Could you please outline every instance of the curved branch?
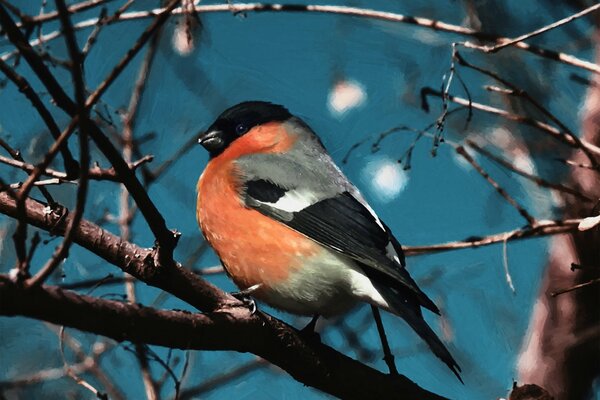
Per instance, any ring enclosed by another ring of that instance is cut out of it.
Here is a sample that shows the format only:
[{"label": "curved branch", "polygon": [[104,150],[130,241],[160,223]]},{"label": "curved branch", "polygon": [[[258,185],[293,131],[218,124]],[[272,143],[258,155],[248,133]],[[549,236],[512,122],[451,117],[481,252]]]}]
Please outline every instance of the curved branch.
[{"label": "curved branch", "polygon": [[[203,5],[195,6],[195,12],[202,13],[228,12],[235,14],[250,12],[297,12],[320,13],[346,15],[363,18],[415,25],[423,28],[455,34],[497,44],[502,44],[510,41],[511,39],[479,31],[466,27],[455,25],[432,19],[405,15],[401,14],[354,7],[322,5],[246,3],[229,4]],[[513,46],[545,58],[600,74],[600,65],[580,59],[575,56],[539,47],[523,42],[515,42]],[[161,8],[147,11],[137,11],[124,13],[106,23],[113,23],[131,20],[151,18],[166,9]],[[62,34],[59,30],[47,34],[31,42],[33,46],[56,38]],[[79,22],[73,27],[77,29],[83,29],[95,26],[98,22],[97,18]],[[6,60],[16,54],[15,52],[0,54],[1,59]],[[187,11],[177,8],[171,14],[180,14]]]},{"label": "curved branch", "polygon": [[411,256],[432,253],[470,248],[474,248],[521,239],[545,236],[577,231],[578,226],[582,219],[570,219],[561,221],[541,220],[537,221],[534,226],[528,226],[510,231],[479,237],[470,237],[463,241],[457,241],[431,245],[419,246],[402,246],[406,256]]},{"label": "curved branch", "polygon": [[[403,376],[393,377],[371,368],[313,340],[306,340],[294,329],[279,320],[260,312],[253,314],[238,300],[178,265],[161,265],[154,249],[144,249],[126,241],[86,220],[82,220],[74,233],[74,242],[89,250],[107,261],[148,284],[163,289],[191,305],[210,314],[206,315],[160,311],[133,305],[102,300],[47,286],[24,289],[13,283],[0,280],[0,314],[11,315],[17,314],[38,318],[111,337],[117,340],[130,340],[178,348],[205,348],[215,350],[232,350],[254,353],[279,366],[302,383],[343,398],[365,398],[373,395],[378,398],[388,398],[402,392],[409,398],[430,399],[443,398],[424,390]],[[72,218],[66,209],[52,209],[31,199],[26,199],[24,220],[29,224],[58,235],[63,235]],[[16,202],[8,193],[0,192],[0,212],[14,218],[18,215]],[[214,343],[201,345],[201,339],[211,338],[214,333]]]},{"label": "curved branch", "polygon": [[444,398],[424,390],[403,376],[386,375],[346,356],[323,344],[305,340],[296,330],[269,316],[259,313],[253,314],[245,307],[226,308],[207,314],[198,314],[181,311],[165,311],[136,305],[84,296],[52,286],[38,286],[28,289],[0,276],[0,315],[22,315],[102,335],[120,341],[129,341],[182,349],[211,350],[229,350],[254,353],[280,367],[301,382],[342,398],[389,398],[400,393],[407,398],[427,400],[440,400]]}]

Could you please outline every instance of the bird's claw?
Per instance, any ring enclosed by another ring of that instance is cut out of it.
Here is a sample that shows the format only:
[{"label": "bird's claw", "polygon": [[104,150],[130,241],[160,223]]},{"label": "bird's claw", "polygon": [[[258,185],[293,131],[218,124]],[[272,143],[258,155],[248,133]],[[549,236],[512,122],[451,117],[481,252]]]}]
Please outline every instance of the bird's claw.
[{"label": "bird's claw", "polygon": [[233,292],[235,293],[231,293],[231,295],[240,301],[250,310],[252,316],[256,313],[257,309],[256,303],[254,299],[248,296],[243,294],[240,292]]},{"label": "bird's claw", "polygon": [[236,292],[231,292],[230,294],[237,299],[243,303],[250,311],[253,316],[257,310],[257,306],[255,300],[249,296],[262,286],[262,284],[257,284],[250,287],[240,291]]}]

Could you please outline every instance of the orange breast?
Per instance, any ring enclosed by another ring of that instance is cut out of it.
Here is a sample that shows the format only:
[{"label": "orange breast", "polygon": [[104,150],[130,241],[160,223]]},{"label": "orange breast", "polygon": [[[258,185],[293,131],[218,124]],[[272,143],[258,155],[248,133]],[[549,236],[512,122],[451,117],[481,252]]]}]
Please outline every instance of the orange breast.
[{"label": "orange breast", "polygon": [[241,290],[262,282],[264,289],[288,278],[289,274],[301,267],[302,259],[315,254],[319,251],[318,245],[304,236],[253,209],[246,208],[240,195],[241,184],[233,161],[243,154],[262,152],[266,153],[286,151],[294,142],[294,138],[288,135],[279,124],[267,124],[255,128],[234,142],[220,155],[211,160],[198,182],[197,217],[205,237],[221,259],[227,271]]}]

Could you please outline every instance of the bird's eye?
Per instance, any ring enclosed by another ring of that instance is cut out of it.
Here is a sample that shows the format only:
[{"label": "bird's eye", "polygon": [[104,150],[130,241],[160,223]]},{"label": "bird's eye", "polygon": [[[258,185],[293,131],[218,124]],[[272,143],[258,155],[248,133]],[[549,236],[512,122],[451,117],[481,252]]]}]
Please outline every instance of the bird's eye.
[{"label": "bird's eye", "polygon": [[235,129],[237,135],[242,135],[247,132],[248,129],[246,125],[242,123],[241,123],[237,125]]}]

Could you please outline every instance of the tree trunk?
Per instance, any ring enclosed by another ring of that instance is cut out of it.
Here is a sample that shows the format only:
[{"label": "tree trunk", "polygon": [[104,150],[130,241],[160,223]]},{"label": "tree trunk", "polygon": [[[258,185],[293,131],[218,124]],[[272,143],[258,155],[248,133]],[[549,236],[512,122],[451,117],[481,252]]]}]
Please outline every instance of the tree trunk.
[{"label": "tree trunk", "polygon": [[[589,398],[592,382],[600,373],[600,285],[594,285],[553,297],[552,292],[592,280],[600,276],[600,228],[596,228],[570,235],[557,236],[552,240],[549,261],[538,299],[533,311],[528,334],[518,364],[519,382],[536,384],[546,389],[557,400],[575,400]],[[592,76],[582,116],[582,128],[585,139],[596,145],[600,145],[600,76]],[[567,179],[570,185],[593,197],[600,198],[600,172],[589,169],[573,167]],[[570,196],[564,196],[563,218],[584,217],[596,215],[600,212],[598,204],[593,211]],[[572,157],[573,161],[589,165],[589,160],[578,150]],[[581,269],[571,270],[571,262],[581,264]],[[600,45],[597,45],[597,62],[600,61]],[[600,30],[596,35],[600,39]]]}]

